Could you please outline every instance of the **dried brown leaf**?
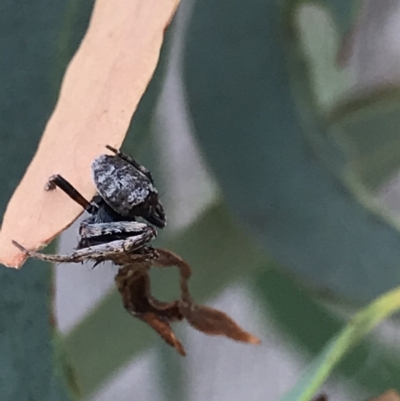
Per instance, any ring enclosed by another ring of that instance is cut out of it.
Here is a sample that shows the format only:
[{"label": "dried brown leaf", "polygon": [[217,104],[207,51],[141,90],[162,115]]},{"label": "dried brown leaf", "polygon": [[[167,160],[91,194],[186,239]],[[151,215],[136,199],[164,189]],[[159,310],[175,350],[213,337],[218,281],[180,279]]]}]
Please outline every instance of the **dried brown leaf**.
[{"label": "dried brown leaf", "polygon": [[39,249],[47,244],[74,221],[82,211],[80,207],[69,199],[60,191],[45,192],[44,187],[49,177],[54,174],[61,174],[67,179],[87,198],[91,198],[95,191],[90,172],[90,165],[94,158],[105,152],[105,144],[119,148],[124,138],[132,116],[157,64],[165,27],[170,21],[180,0],[137,0],[121,1],[97,0],[88,31],[77,53],[71,62],[65,75],[57,105],[47,125],[35,157],[9,203],[4,217],[0,234],[0,263],[10,267],[20,267],[27,257],[10,243],[15,239],[29,249]]},{"label": "dried brown leaf", "polygon": [[184,306],[181,310],[184,316],[191,326],[209,335],[222,335],[234,340],[254,344],[260,344],[260,340],[256,337],[244,330],[226,314],[218,310],[204,306],[191,304],[193,305]]},{"label": "dried brown leaf", "polygon": [[177,350],[181,355],[185,355],[184,347],[171,329],[169,322],[179,321],[183,319],[179,301],[167,302],[159,301],[151,296],[151,286],[150,279],[146,271],[147,267],[145,263],[137,266],[129,265],[120,269],[115,278],[116,283],[126,310],[152,327],[166,342]]},{"label": "dried brown leaf", "polygon": [[164,319],[158,315],[154,313],[145,313],[139,317],[154,329],[166,342],[177,350],[182,356],[186,355],[183,345],[175,335],[172,330],[168,322]]}]

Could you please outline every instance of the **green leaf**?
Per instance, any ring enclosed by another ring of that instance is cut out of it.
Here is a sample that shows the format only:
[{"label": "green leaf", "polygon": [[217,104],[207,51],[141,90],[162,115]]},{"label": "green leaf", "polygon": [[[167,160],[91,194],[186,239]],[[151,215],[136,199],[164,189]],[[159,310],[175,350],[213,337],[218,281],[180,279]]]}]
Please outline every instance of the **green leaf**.
[{"label": "green leaf", "polygon": [[330,133],[343,148],[347,156],[347,162],[343,169],[343,179],[348,181],[349,185],[353,185],[355,190],[361,186],[367,191],[373,192],[389,178],[393,176],[400,168],[400,142],[398,129],[400,122],[400,94],[398,90],[393,89],[375,93],[364,98],[349,101],[339,107],[334,113],[331,120]]},{"label": "green leaf", "polygon": [[[400,167],[400,154],[397,137],[399,93],[396,89],[377,90],[373,93],[349,97],[348,89],[352,87],[353,76],[349,71],[338,66],[335,60],[338,52],[338,39],[333,24],[326,9],[319,8],[312,2],[303,2],[302,6],[288,10],[288,19],[293,22],[297,34],[292,35],[288,43],[288,60],[299,111],[306,126],[305,134],[317,156],[324,164],[353,194],[359,201],[392,224],[394,219],[376,199],[376,190],[389,179],[393,177]],[[329,116],[325,122],[324,115]]]},{"label": "green leaf", "polygon": [[327,378],[334,368],[347,353],[366,335],[377,325],[400,309],[400,286],[377,299],[364,309],[355,315],[343,330],[327,344],[325,348],[309,367],[303,377],[297,383],[280,401],[306,401],[311,399],[314,394]]},{"label": "green leaf", "polygon": [[[289,336],[290,343],[301,349],[309,358],[314,358],[326,344],[344,325],[344,318],[340,318],[320,303],[299,285],[297,285],[291,280],[275,269],[260,269],[254,276],[254,287],[258,291],[259,299],[279,329]],[[346,357],[336,368],[336,373],[346,380],[351,377],[355,384],[370,394],[378,394],[390,388],[398,388],[400,381],[400,362],[396,354],[388,350],[387,344],[383,345],[374,338],[365,338]],[[370,355],[374,355],[372,364]]]},{"label": "green leaf", "polygon": [[[175,237],[169,238],[156,245],[172,250],[188,260],[194,272],[189,284],[194,299],[201,301],[213,294],[233,280],[252,271],[263,263],[265,258],[233,223],[222,203],[212,207],[191,226]],[[105,379],[140,352],[162,340],[145,325],[125,312],[119,295],[114,289],[90,315],[75,328],[66,339],[70,357],[78,373],[84,396],[93,393]],[[153,274],[153,292],[160,299],[172,299],[177,292],[178,275],[160,270],[159,274]]]},{"label": "green leaf", "polygon": [[326,112],[342,98],[344,97],[348,89],[352,85],[353,77],[349,70],[339,66],[337,61],[340,45],[340,38],[336,28],[337,28],[327,8],[318,7],[314,2],[304,2],[296,10],[292,18],[297,27],[299,38],[299,49],[303,53],[307,63],[310,77],[308,85],[313,92],[316,105],[321,111]]},{"label": "green leaf", "polygon": [[338,28],[340,34],[344,34],[347,33],[354,23],[354,18],[356,15],[356,11],[360,6],[360,0],[321,0],[314,3],[321,5],[326,5],[331,13],[334,20]]},{"label": "green leaf", "polygon": [[[182,358],[177,358],[176,350],[171,347],[167,347],[162,343],[158,343],[156,348],[158,357],[157,364],[158,372],[160,379],[163,396],[165,400],[172,401],[184,400],[188,398],[186,392],[188,389],[186,377],[187,377],[185,369],[185,360]],[[184,341],[185,339],[181,337],[182,330],[176,330],[176,334]]]},{"label": "green leaf", "polygon": [[[61,78],[67,62],[72,55],[86,29],[93,2],[46,1],[19,3],[7,0],[2,2],[0,18],[0,52],[2,56],[0,66],[0,80],[1,84],[0,103],[1,118],[0,123],[0,180],[2,184],[0,207],[3,214],[7,203],[34,153],[45,125],[54,107]],[[52,304],[53,285],[52,271],[47,264],[30,260],[21,271],[0,268],[0,308],[2,312],[0,322],[0,384],[2,401],[28,400],[37,401],[66,401],[71,399],[77,388],[73,374],[59,344],[55,344],[55,331]],[[71,7],[75,10],[71,15]]]},{"label": "green leaf", "polygon": [[[190,112],[198,141],[221,187],[230,210],[253,235],[266,251],[288,271],[314,288],[328,291],[336,296],[362,302],[372,299],[392,287],[393,283],[400,282],[398,263],[400,259],[399,232],[380,217],[372,218],[370,214],[337,178],[346,162],[346,155],[335,140],[329,136],[328,124],[316,106],[313,93],[309,84],[310,77],[306,59],[299,46],[297,32],[294,22],[296,7],[271,0],[219,0],[196,1],[189,24],[184,52],[184,76]],[[340,166],[334,173],[326,168],[327,164]]]},{"label": "green leaf", "polygon": [[88,26],[94,5],[95,0],[90,0],[86,1],[80,0],[69,0],[65,2],[65,9],[60,22],[60,31],[55,42],[55,52],[52,63],[52,69],[49,73],[49,77],[53,82],[53,94],[58,97],[58,91],[62,81],[65,72],[70,60],[71,60],[79,46]]},{"label": "green leaf", "polygon": [[28,262],[22,271],[0,269],[0,306],[1,310],[0,333],[0,351],[1,355],[0,368],[0,384],[2,399],[6,401],[25,400],[67,401],[71,399],[60,361],[56,365],[53,346],[54,328],[51,324],[52,292],[52,280],[50,268],[42,263],[36,262]]}]

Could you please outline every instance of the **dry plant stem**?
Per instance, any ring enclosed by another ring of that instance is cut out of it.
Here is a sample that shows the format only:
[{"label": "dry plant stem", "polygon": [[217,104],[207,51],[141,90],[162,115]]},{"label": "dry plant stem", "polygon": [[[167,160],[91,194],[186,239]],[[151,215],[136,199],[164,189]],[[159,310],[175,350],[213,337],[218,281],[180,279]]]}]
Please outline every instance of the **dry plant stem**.
[{"label": "dry plant stem", "polygon": [[[28,250],[14,240],[12,242],[20,251],[31,257],[45,261],[59,263],[82,262],[90,259],[101,262],[105,260],[105,258],[109,259],[121,257],[123,258],[126,252],[133,252],[143,247],[147,243],[147,239],[146,239],[139,243],[136,238],[128,239],[124,240],[116,240],[105,244],[84,248],[76,251],[69,255],[54,255],[41,253]],[[143,255],[131,253],[130,256],[130,262],[135,262],[135,258],[139,260],[143,259]]]},{"label": "dry plant stem", "polygon": [[[259,344],[260,340],[244,330],[226,314],[213,308],[196,304],[192,298],[189,290],[188,281],[191,276],[191,269],[189,264],[179,256],[172,252],[164,249],[153,249],[138,243],[137,237],[134,236],[136,248],[129,249],[130,239],[118,240],[96,246],[87,247],[74,252],[70,255],[49,255],[27,250],[21,245],[14,241],[14,245],[31,257],[53,262],[76,262],[90,259],[98,261],[110,260],[120,267],[115,279],[116,285],[121,295],[123,304],[127,311],[150,326],[170,345],[176,349],[182,356],[186,354],[183,346],[172,330],[170,323],[186,319],[192,327],[209,335],[221,335],[239,341],[254,344]],[[164,268],[178,267],[180,274],[180,286],[181,294],[180,299],[170,302],[161,301],[151,296],[151,284],[148,272],[152,266]],[[149,240],[144,237],[143,242],[147,244]]]}]

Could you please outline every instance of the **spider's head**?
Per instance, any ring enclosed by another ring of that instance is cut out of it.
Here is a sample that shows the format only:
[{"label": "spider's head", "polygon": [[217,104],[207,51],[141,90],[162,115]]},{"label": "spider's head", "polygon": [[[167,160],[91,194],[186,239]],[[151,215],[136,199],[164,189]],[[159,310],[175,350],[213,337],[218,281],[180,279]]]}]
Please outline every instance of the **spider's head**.
[{"label": "spider's head", "polygon": [[144,218],[150,223],[160,228],[164,228],[166,224],[166,218],[165,214],[164,209],[158,198],[158,194],[155,192],[149,194],[145,201],[141,204],[136,207],[140,210],[139,215]]}]

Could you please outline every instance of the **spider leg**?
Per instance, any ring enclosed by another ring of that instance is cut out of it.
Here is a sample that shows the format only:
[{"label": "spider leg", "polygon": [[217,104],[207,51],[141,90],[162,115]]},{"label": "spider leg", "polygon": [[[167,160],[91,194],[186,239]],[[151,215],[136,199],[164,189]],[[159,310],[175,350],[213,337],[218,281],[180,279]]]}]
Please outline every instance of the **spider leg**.
[{"label": "spider leg", "polygon": [[59,263],[62,262],[68,263],[81,262],[88,260],[102,261],[109,260],[113,261],[118,265],[120,260],[123,260],[129,258],[129,260],[136,259],[140,260],[146,257],[146,255],[140,254],[136,255],[132,253],[146,245],[153,237],[153,230],[145,230],[142,234],[129,237],[125,239],[116,240],[101,244],[79,249],[69,255],[45,254],[28,250],[15,241],[11,241],[17,248],[28,256],[46,261]]},{"label": "spider leg", "polygon": [[[146,224],[133,221],[124,221],[122,222],[98,223],[92,223],[82,222],[79,231],[81,238],[78,245],[78,249],[80,249],[108,243],[112,241],[120,240],[124,240],[130,237],[141,237],[145,232],[145,239],[149,242],[156,237],[157,233],[153,227]],[[149,255],[149,252],[143,252]]]},{"label": "spider leg", "polygon": [[73,200],[83,207],[86,211],[92,214],[97,210],[97,206],[91,203],[84,198],[71,184],[60,175],[57,174],[50,177],[45,188],[47,191],[54,190],[57,186],[63,191]]},{"label": "spider leg", "polygon": [[135,235],[140,235],[144,231],[153,231],[153,237],[156,237],[157,233],[153,227],[146,224],[134,221],[123,221],[119,222],[93,223],[82,222],[80,226],[79,233],[82,238],[90,238],[102,236],[111,236],[115,234],[116,240],[118,235],[125,234],[130,236]]},{"label": "spider leg", "polygon": [[132,165],[143,174],[150,180],[153,185],[155,183],[154,182],[151,174],[149,170],[147,169],[142,165],[131,157],[108,145],[105,145],[107,149],[113,152],[119,157],[128,163]]}]

